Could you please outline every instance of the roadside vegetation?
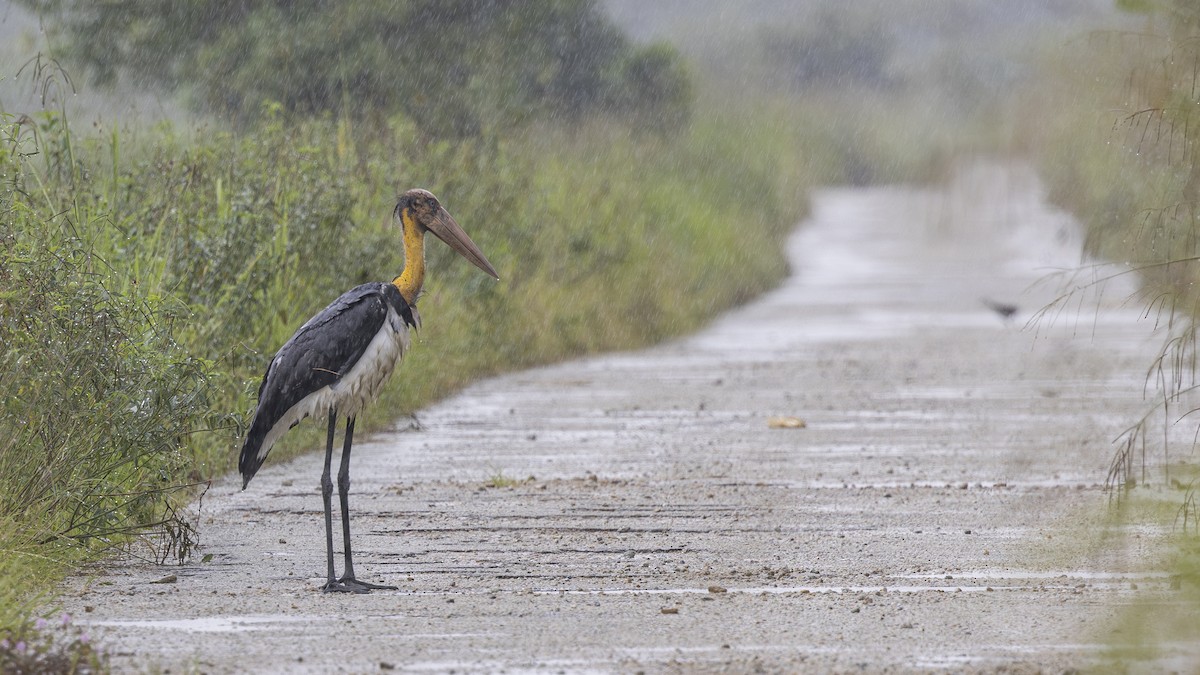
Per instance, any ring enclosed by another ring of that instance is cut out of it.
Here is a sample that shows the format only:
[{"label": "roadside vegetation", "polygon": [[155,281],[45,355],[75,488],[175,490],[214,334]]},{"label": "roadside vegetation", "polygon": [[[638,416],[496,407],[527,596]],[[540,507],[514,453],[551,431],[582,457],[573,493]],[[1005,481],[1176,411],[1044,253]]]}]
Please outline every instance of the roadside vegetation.
[{"label": "roadside vegetation", "polygon": [[1125,618],[1119,645],[1111,653],[1117,664],[1155,658],[1158,644],[1195,644],[1200,634],[1193,617],[1200,604],[1200,521],[1195,411],[1200,410],[1197,329],[1200,312],[1200,111],[1200,8],[1183,0],[1116,1],[1124,21],[1084,35],[1043,57],[1048,69],[1046,80],[1022,93],[1026,117],[1021,132],[1048,185],[1051,198],[1079,217],[1086,230],[1088,251],[1104,262],[1076,271],[1061,300],[1067,304],[1104,289],[1107,279],[1133,275],[1140,291],[1126,301],[1159,327],[1163,336],[1158,353],[1147,353],[1146,412],[1118,438],[1107,482],[1115,501],[1134,522],[1158,522],[1173,527],[1172,547],[1164,561],[1180,600],[1169,604],[1134,604]]}]

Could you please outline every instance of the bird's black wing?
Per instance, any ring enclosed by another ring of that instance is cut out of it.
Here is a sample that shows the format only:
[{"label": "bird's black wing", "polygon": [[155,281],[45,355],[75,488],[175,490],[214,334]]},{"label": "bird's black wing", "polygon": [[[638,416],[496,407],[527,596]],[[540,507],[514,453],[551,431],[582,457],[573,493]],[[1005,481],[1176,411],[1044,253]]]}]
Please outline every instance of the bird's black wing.
[{"label": "bird's black wing", "polygon": [[239,470],[247,483],[264,461],[269,448],[261,447],[268,434],[291,408],[308,396],[336,382],[350,370],[385,323],[390,305],[408,323],[415,324],[414,314],[393,285],[382,283],[369,283],[354,288],[342,295],[303,325],[280,349],[271,362],[260,385],[258,405],[239,459]]}]

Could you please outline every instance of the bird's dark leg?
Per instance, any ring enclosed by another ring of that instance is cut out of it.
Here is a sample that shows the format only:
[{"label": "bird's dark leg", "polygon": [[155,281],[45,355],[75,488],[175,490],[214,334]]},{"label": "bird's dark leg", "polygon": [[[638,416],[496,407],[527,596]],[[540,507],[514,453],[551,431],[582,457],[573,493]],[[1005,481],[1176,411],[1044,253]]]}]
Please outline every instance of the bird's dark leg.
[{"label": "bird's dark leg", "polygon": [[348,504],[349,476],[349,461],[354,427],[356,418],[350,416],[347,420],[338,476],[338,485],[342,522],[345,563],[343,581],[355,579],[352,558]]},{"label": "bird's dark leg", "polygon": [[[344,582],[335,578],[333,543],[332,516],[332,504],[333,484],[331,476],[331,468],[334,436],[338,417],[336,409],[331,409],[329,413],[327,435],[327,446],[321,485],[324,509],[327,551],[327,582],[321,589],[326,592],[366,592],[366,589],[359,589],[347,586]],[[345,510],[345,497],[342,501],[343,515]]]},{"label": "bird's dark leg", "polygon": [[381,585],[357,580],[355,576],[352,559],[348,502],[348,494],[350,482],[349,475],[349,464],[355,421],[356,417],[348,417],[338,477],[339,498],[342,516],[345,563],[345,571],[339,583],[351,588],[357,592],[366,592],[372,589],[389,590],[397,590],[396,586]]}]

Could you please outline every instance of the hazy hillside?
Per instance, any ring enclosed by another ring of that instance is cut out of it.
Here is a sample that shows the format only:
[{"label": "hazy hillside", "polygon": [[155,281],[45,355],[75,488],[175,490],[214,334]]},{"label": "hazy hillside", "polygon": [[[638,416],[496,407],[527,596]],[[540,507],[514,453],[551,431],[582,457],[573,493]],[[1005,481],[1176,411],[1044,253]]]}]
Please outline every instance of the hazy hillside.
[{"label": "hazy hillside", "polygon": [[[68,111],[81,122],[101,123],[105,126],[126,125],[136,122],[152,123],[162,119],[182,120],[188,118],[180,106],[168,96],[145,91],[122,90],[108,91],[88,86],[68,66],[60,72],[53,68],[42,71],[43,77],[37,78],[37,57],[41,56],[43,64],[50,65],[55,57],[49,47],[44,29],[36,16],[10,0],[0,0],[0,111],[16,114],[43,109],[45,103],[57,108],[56,97],[62,92]],[[52,86],[45,88],[46,76],[53,74]]]}]

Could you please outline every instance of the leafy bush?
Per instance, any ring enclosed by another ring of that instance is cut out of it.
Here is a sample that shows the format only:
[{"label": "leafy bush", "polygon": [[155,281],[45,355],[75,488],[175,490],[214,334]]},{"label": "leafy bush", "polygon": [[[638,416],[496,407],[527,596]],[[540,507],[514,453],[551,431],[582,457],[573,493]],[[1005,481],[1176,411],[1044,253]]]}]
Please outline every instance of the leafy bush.
[{"label": "leafy bush", "polygon": [[[161,503],[186,472],[179,446],[209,412],[206,380],[210,364],[189,354],[175,338],[179,323],[187,319],[186,306],[131,279],[123,264],[96,242],[113,240],[112,222],[84,199],[73,199],[72,188],[84,180],[65,155],[45,152],[46,166],[34,170],[34,149],[68,141],[63,137],[22,135],[24,124],[9,123],[0,128],[0,163],[6,178],[0,193],[0,345],[0,472],[5,486],[0,492],[0,521],[37,541],[109,539],[161,520]],[[56,133],[57,121],[51,116],[41,132]]]}]

